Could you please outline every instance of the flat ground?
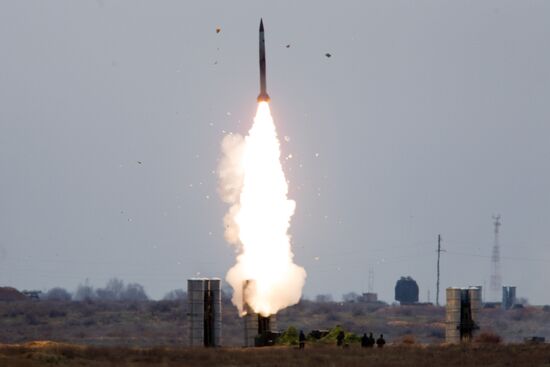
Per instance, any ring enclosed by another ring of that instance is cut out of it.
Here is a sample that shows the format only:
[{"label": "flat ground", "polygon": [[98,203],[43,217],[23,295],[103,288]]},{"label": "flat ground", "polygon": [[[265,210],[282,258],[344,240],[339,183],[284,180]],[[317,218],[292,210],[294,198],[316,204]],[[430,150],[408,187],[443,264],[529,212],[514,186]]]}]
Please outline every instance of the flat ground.
[{"label": "flat ground", "polygon": [[[0,302],[0,344],[22,344],[36,340],[48,340],[63,343],[96,346],[129,347],[180,347],[188,345],[187,301],[101,302],[17,301],[13,302]],[[283,331],[290,327],[307,332],[316,329],[332,329],[338,324],[346,331],[361,335],[365,332],[384,335],[389,344],[399,344],[405,339],[420,344],[439,344],[444,342],[445,308],[427,305],[407,306],[392,306],[381,304],[347,303],[303,301],[282,311],[277,316],[277,329]],[[506,311],[498,309],[483,309],[480,320],[481,331],[499,335],[504,343],[520,343],[526,337],[541,336],[550,341],[550,306],[540,307],[528,306],[522,309]],[[225,300],[223,306],[222,345],[228,347],[240,347],[243,341],[243,325],[237,311],[229,300]]]},{"label": "flat ground", "polygon": [[197,349],[183,348],[136,348],[83,346],[45,342],[36,342],[22,345],[0,345],[0,366],[15,367],[56,366],[220,366],[228,367],[233,366],[313,366],[317,367],[328,366],[416,366],[550,366],[550,345],[472,345],[467,347],[453,346],[389,346],[382,349],[371,349],[367,350],[354,346],[344,349],[333,346],[307,346],[304,352],[292,347],[244,348]]}]

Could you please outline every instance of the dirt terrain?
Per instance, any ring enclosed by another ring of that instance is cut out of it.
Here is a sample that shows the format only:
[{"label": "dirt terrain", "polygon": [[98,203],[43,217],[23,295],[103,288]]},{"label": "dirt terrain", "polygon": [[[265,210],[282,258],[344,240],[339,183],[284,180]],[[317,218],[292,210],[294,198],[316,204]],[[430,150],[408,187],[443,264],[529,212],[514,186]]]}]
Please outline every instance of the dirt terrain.
[{"label": "dirt terrain", "polygon": [[382,349],[363,349],[357,346],[352,346],[344,349],[333,346],[307,346],[304,352],[293,347],[273,347],[245,349],[241,348],[199,349],[179,348],[138,348],[82,346],[44,342],[37,342],[23,345],[0,345],[0,366],[19,367],[56,366],[190,366],[222,366],[226,367],[237,366],[313,366],[317,367],[330,366],[426,366],[550,366],[550,345],[471,345],[467,347],[453,346],[389,346]]}]

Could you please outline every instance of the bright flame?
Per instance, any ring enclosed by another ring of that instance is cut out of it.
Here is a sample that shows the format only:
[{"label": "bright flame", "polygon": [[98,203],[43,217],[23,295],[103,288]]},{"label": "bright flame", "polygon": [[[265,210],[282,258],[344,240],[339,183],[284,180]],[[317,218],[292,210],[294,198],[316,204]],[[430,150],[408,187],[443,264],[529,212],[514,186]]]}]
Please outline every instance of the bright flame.
[{"label": "bright flame", "polygon": [[295,201],[287,199],[288,187],[280,161],[280,146],[268,103],[260,101],[253,125],[244,141],[239,136],[231,135],[225,137],[222,146],[225,155],[220,165],[221,193],[223,199],[232,205],[224,220],[227,240],[239,246],[237,262],[229,271],[226,278],[233,288],[234,292],[232,301],[238,307],[240,312],[244,313],[243,296],[243,286],[246,280],[252,280],[254,285],[246,290],[246,302],[254,312],[267,316],[299,301],[306,276],[305,270],[293,263],[289,236],[287,232],[295,209]]}]

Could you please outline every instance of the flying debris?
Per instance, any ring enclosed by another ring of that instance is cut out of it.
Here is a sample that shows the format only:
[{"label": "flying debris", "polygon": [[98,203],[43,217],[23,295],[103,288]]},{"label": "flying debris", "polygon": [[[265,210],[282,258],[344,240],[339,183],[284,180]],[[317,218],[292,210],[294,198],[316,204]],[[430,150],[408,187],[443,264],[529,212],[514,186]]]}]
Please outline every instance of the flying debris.
[{"label": "flying debris", "polygon": [[290,44],[288,44],[287,43],[286,48],[290,48]]},{"label": "flying debris", "polygon": [[259,103],[263,101],[265,102],[269,102],[270,98],[266,90],[266,68],[265,47],[264,32],[263,19],[261,19],[259,30],[259,55],[260,77],[260,93],[257,99]]},{"label": "flying debris", "polygon": [[137,161],[138,164],[142,164],[142,161]]},{"label": "flying debris", "polygon": [[332,56],[330,53],[326,53],[325,55],[328,59],[329,58]]}]

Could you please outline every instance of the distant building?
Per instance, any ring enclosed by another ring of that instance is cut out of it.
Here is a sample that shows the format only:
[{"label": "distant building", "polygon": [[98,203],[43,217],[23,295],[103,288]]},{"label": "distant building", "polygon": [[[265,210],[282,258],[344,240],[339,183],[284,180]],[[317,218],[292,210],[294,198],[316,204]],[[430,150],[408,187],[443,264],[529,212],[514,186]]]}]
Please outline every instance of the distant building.
[{"label": "distant building", "polygon": [[361,297],[359,299],[360,302],[369,303],[374,303],[378,302],[378,297],[377,293],[369,292],[365,293],[363,293]]},{"label": "distant building", "polygon": [[412,277],[409,276],[405,277],[401,277],[397,282],[395,288],[395,300],[399,302],[403,305],[417,303],[419,299],[419,288],[417,283]]}]

